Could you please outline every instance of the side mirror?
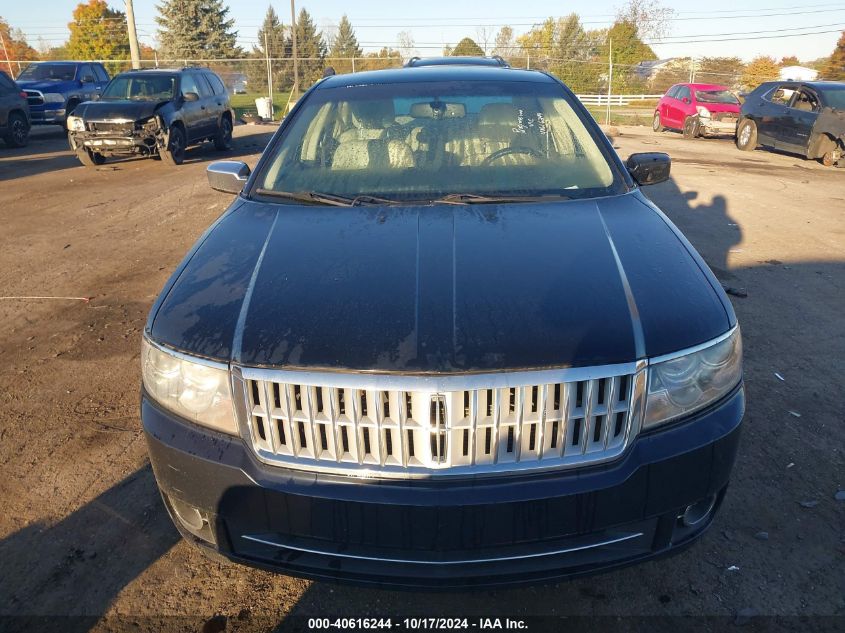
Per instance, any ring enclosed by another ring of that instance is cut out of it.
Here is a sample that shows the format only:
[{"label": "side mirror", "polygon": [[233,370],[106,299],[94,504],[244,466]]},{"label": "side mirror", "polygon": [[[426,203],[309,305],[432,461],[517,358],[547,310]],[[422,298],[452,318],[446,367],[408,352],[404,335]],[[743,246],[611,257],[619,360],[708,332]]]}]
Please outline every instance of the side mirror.
[{"label": "side mirror", "polygon": [[649,152],[647,153],[635,153],[629,156],[626,162],[626,167],[633,178],[640,186],[656,184],[668,180],[670,175],[671,160],[668,154],[657,152]]},{"label": "side mirror", "polygon": [[81,81],[83,83],[94,83],[94,79],[93,75],[87,74],[82,76]]},{"label": "side mirror", "polygon": [[683,103],[688,104],[690,103],[690,99],[689,97],[685,97],[682,99]]},{"label": "side mirror", "polygon": [[247,181],[250,174],[250,168],[244,162],[238,161],[217,161],[210,164],[207,169],[207,176],[209,184],[213,189],[229,193],[240,193]]},{"label": "side mirror", "polygon": [[194,102],[198,100],[199,99],[199,95],[197,93],[193,92],[188,92],[183,94],[183,96],[184,100],[190,102]]}]

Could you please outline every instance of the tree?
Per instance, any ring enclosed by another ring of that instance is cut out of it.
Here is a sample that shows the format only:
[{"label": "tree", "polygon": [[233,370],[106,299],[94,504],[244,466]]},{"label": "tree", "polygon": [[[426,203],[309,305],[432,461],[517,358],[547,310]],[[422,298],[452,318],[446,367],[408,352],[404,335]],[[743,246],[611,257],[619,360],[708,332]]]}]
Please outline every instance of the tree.
[{"label": "tree", "polygon": [[36,60],[39,56],[38,52],[27,43],[25,36],[21,30],[11,28],[8,22],[0,17],[0,34],[5,44],[5,50],[0,47],[0,70],[9,71],[13,78],[16,74],[17,68],[15,64],[10,65],[9,60],[23,61]]},{"label": "tree", "polygon": [[357,40],[353,27],[345,14],[344,14],[341,19],[329,53],[330,63],[338,73],[345,72],[351,72],[355,66],[350,58],[359,58],[363,57],[363,52]]},{"label": "tree", "polygon": [[[73,11],[73,21],[68,24],[70,35],[66,48],[66,53],[69,58],[82,60],[93,59],[129,59],[129,47],[126,17],[123,12],[110,9],[105,0],[91,0],[79,4]],[[117,68],[110,68],[113,72]]]},{"label": "tree", "polygon": [[782,57],[780,63],[779,63],[781,67],[796,66],[802,65],[800,61],[794,54],[790,56],[786,56]]},{"label": "tree", "polygon": [[780,67],[774,58],[767,56],[758,56],[751,61],[745,68],[741,77],[741,82],[743,86],[750,90],[756,87],[761,83],[778,79],[780,71]]},{"label": "tree", "polygon": [[406,61],[411,58],[418,55],[418,51],[416,49],[416,45],[413,36],[407,31],[403,31],[397,34],[398,49],[401,55],[402,59]]},{"label": "tree", "polygon": [[659,0],[628,0],[626,5],[617,11],[617,22],[625,22],[634,25],[639,38],[659,40],[665,37],[671,31],[671,22],[675,13],[674,9],[668,8],[660,4]]},{"label": "tree", "polygon": [[247,84],[252,92],[264,92],[267,88],[268,71],[266,61],[267,57],[271,58],[272,77],[274,90],[280,90],[289,83],[290,63],[279,61],[290,57],[291,44],[286,35],[286,28],[281,22],[272,6],[268,6],[262,25],[257,34],[258,44],[254,46],[250,57],[255,61],[250,61],[246,67]]},{"label": "tree", "polygon": [[455,56],[484,56],[484,51],[475,41],[468,37],[464,37],[452,50],[450,55]]},{"label": "tree", "polygon": [[299,12],[296,23],[297,52],[299,71],[299,88],[303,90],[308,88],[322,76],[326,51],[325,43],[313,20],[307,10],[303,8]]},{"label": "tree", "polygon": [[700,60],[698,66],[696,73],[696,79],[706,83],[720,84],[727,85],[734,88],[739,88],[741,83],[741,78],[745,68],[745,65],[739,57],[705,57]]},{"label": "tree", "polygon": [[237,32],[233,30],[234,20],[228,18],[229,9],[223,4],[222,0],[163,0],[162,4],[156,6],[159,12],[155,19],[159,26],[158,37],[162,50],[167,57],[174,59],[239,57],[242,53],[236,44]]},{"label": "tree", "polygon": [[494,43],[492,53],[493,55],[497,55],[507,59],[514,54],[516,48],[514,38],[514,33],[512,27],[508,26],[502,26],[494,38]]},{"label": "tree", "polygon": [[403,58],[401,52],[391,48],[384,47],[376,53],[367,53],[361,65],[363,70],[379,70],[389,68],[394,68],[401,67]]},{"label": "tree", "polygon": [[631,22],[623,20],[615,23],[607,32],[606,39],[600,51],[599,60],[608,60],[612,48],[613,71],[612,92],[629,91],[635,92],[644,88],[644,81],[635,71],[635,66],[641,62],[656,60],[657,56],[651,48],[640,39],[636,25]]},{"label": "tree", "polygon": [[845,31],[843,31],[837,43],[836,47],[821,72],[824,79],[831,80],[836,80],[840,81],[845,80]]}]

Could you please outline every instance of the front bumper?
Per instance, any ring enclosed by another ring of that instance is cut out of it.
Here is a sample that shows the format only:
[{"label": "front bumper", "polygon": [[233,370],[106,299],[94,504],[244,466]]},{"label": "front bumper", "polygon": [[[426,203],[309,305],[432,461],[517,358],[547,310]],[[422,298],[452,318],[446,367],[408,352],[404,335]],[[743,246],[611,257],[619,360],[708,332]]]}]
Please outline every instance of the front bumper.
[{"label": "front bumper", "polygon": [[733,118],[727,118],[723,120],[719,120],[708,118],[700,118],[699,120],[701,128],[701,132],[705,135],[735,135],[737,126],[738,119],[735,117]]},{"label": "front bumper", "polygon": [[[637,562],[679,550],[704,533],[726,490],[737,449],[744,407],[744,392],[741,386],[719,404],[686,421],[637,438],[621,458],[611,463],[571,471],[444,481],[439,479],[404,481],[369,480],[318,474],[261,465],[241,439],[204,430],[163,411],[142,393],[142,418],[154,472],[168,510],[182,534],[207,550],[237,562],[300,576],[380,585],[437,588],[506,585],[551,581]],[[173,506],[198,508],[209,522],[203,539],[190,534]],[[714,500],[716,506],[692,527],[678,519],[688,505]]]},{"label": "front bumper", "polygon": [[160,140],[152,133],[142,129],[129,134],[100,133],[88,131],[68,131],[69,146],[75,151],[83,148],[105,154],[152,154],[159,151]]},{"label": "front bumper", "polygon": [[63,105],[61,107],[51,108],[45,108],[39,109],[31,107],[30,112],[31,122],[33,125],[38,124],[60,125],[64,126],[66,118],[66,111]]}]

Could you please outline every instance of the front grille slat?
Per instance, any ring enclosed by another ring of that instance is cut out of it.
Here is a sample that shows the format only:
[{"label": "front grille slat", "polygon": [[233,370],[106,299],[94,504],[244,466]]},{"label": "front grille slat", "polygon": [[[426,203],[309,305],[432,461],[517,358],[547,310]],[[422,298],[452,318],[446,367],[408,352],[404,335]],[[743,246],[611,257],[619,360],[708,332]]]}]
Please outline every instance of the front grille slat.
[{"label": "front grille slat", "polygon": [[475,386],[471,388],[436,391],[423,378],[419,389],[379,389],[376,380],[362,380],[358,387],[319,384],[320,374],[309,374],[309,381],[295,380],[301,373],[239,368],[245,415],[244,428],[248,428],[252,446],[259,458],[268,463],[316,471],[367,471],[388,476],[427,476],[437,474],[499,472],[529,468],[571,467],[613,459],[622,453],[637,430],[645,381],[642,367],[637,370],[600,376],[590,371],[585,379],[556,380],[519,384],[519,373],[507,375],[508,385]]}]

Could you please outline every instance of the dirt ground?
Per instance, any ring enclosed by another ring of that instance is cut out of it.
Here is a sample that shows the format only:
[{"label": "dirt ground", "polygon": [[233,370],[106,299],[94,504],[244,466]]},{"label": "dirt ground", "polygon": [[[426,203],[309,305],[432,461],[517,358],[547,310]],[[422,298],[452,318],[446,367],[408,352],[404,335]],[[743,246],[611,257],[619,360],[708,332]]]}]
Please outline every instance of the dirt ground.
[{"label": "dirt ground", "polygon": [[[64,620],[44,619],[38,629],[60,622],[65,631],[168,629],[189,630],[277,630],[305,626],[304,616],[470,615],[490,617],[551,615],[608,617],[601,621],[632,630],[653,630],[662,621],[671,630],[722,630],[749,621],[777,630],[845,629],[845,502],[834,498],[845,486],[845,172],[792,156],[737,150],[729,139],[685,141],[675,133],[654,134],[648,128],[623,128],[614,141],[623,157],[638,151],[667,151],[673,160],[671,181],[647,191],[698,248],[722,282],[748,295],[732,297],[744,335],[748,407],[738,461],[727,497],[712,529],[693,547],[676,557],[553,586],[490,592],[427,594],[373,590],[311,582],[210,561],[179,538],[162,505],[150,470],[139,419],[139,339],[149,307],[172,270],[202,231],[225,209],[233,196],[210,190],[203,172],[208,162],[221,156],[208,146],[189,151],[187,164],[175,169],[153,160],[133,160],[87,170],[76,163],[59,128],[39,129],[25,150],[0,149],[0,504],[0,629],[33,628],[31,622],[7,616],[75,616]],[[237,127],[235,155],[254,165],[274,128]],[[635,620],[626,616],[703,616],[719,619]],[[20,296],[91,297],[90,302],[72,299],[15,300]]]}]

